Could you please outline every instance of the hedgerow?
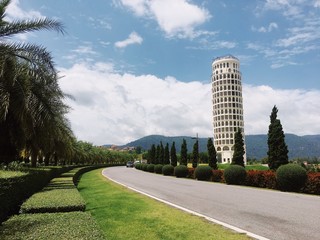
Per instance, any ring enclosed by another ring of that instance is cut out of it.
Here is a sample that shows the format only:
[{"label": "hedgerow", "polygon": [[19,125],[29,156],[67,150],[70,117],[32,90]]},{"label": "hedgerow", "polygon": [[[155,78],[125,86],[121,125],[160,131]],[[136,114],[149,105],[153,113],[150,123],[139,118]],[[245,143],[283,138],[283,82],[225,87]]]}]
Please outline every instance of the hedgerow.
[{"label": "hedgerow", "polygon": [[7,219],[11,215],[15,214],[19,211],[19,207],[23,201],[34,193],[40,190],[54,177],[59,175],[63,172],[67,171],[71,169],[70,167],[47,167],[45,168],[35,168],[37,169],[30,168],[22,169],[26,172],[24,173],[19,172],[16,174],[9,173],[5,174],[1,174],[0,179],[0,223]]},{"label": "hedgerow", "polygon": [[212,177],[212,171],[213,169],[209,166],[200,166],[202,165],[198,166],[195,170],[194,174],[196,179],[201,180],[210,180]]},{"label": "hedgerow", "polygon": [[154,170],[154,172],[158,174],[162,174],[162,170],[163,166],[162,164],[156,164]]},{"label": "hedgerow", "polygon": [[188,167],[184,165],[179,165],[175,167],[174,168],[174,176],[179,177],[187,177],[188,175]]},{"label": "hedgerow", "polygon": [[163,175],[168,176],[172,176],[174,172],[174,167],[172,165],[168,164],[166,165],[164,165],[162,169],[162,171]]},{"label": "hedgerow", "polygon": [[51,213],[29,214],[23,214],[14,216],[5,222],[0,227],[0,239],[4,240],[21,239],[27,240],[40,239],[57,239],[61,240],[78,239],[86,239],[99,240],[105,239],[102,233],[100,232],[99,227],[89,212],[70,212],[68,213]]}]

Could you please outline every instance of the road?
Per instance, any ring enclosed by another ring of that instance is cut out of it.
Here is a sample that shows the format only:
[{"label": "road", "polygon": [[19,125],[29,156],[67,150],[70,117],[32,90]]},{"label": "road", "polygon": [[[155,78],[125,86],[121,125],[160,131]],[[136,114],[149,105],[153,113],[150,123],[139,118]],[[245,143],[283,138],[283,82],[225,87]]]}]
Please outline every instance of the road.
[{"label": "road", "polygon": [[122,167],[112,167],[103,170],[103,175],[111,179],[127,186],[138,190],[155,197],[231,225],[268,239],[281,240],[289,240],[320,239],[319,229],[320,225],[320,197],[309,195],[283,192],[270,190],[239,186],[235,186],[217,183],[178,178],[149,173],[130,168]]}]

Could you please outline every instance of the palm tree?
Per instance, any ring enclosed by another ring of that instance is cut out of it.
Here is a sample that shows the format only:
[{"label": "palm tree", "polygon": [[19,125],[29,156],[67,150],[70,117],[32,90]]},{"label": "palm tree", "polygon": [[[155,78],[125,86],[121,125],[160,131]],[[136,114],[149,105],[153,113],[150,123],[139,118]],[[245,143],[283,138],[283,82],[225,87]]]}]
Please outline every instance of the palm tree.
[{"label": "palm tree", "polygon": [[[37,156],[41,150],[47,153],[44,144],[53,141],[58,142],[73,136],[72,132],[68,125],[64,115],[69,108],[63,103],[63,98],[67,96],[62,92],[58,84],[58,79],[54,64],[50,54],[45,48],[35,45],[15,42],[11,42],[10,38],[17,34],[41,30],[54,30],[64,34],[63,26],[60,22],[46,18],[33,20],[20,20],[9,22],[4,20],[6,8],[10,4],[11,0],[2,0],[0,3],[0,162],[7,163],[14,160],[18,157],[19,151],[26,148],[30,151],[33,159],[33,165],[35,165]],[[64,132],[65,136],[60,136]],[[50,139],[47,141],[42,141],[46,139]]]}]

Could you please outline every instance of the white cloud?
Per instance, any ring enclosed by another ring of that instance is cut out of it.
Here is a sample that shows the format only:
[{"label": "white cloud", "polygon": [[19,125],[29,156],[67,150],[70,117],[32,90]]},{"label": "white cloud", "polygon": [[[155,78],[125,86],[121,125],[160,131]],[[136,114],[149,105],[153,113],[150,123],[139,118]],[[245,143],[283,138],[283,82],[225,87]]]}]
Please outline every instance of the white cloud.
[{"label": "white cloud", "polygon": [[192,38],[199,36],[195,28],[200,25],[207,21],[211,18],[209,11],[194,4],[193,4],[186,0],[174,0],[176,1],[168,0],[121,0],[122,5],[128,8],[133,11],[136,16],[154,19],[157,23],[159,25],[160,29],[164,31],[167,37]]},{"label": "white cloud", "polygon": [[278,28],[278,27],[277,23],[273,22],[271,22],[268,27],[263,27],[263,26],[259,28],[257,28],[253,26],[251,27],[252,31],[257,32],[265,33],[270,32],[273,30]]},{"label": "white cloud", "polygon": [[143,42],[143,38],[138,34],[136,32],[132,32],[127,39],[126,39],[122,41],[115,42],[115,47],[120,48],[124,48],[128,46],[128,45],[137,44],[141,44]]},{"label": "white cloud", "polygon": [[9,20],[20,19],[33,19],[44,18],[44,16],[38,11],[31,10],[27,11],[21,9],[20,4],[20,0],[12,0],[7,9],[6,14],[7,12],[7,17]]},{"label": "white cloud", "polygon": [[[130,74],[118,74],[114,69],[114,65],[109,63],[100,63],[92,65],[87,64],[76,64],[68,69],[60,69],[61,75],[66,76],[60,80],[62,89],[75,97],[77,101],[67,100],[72,109],[68,116],[71,121],[72,127],[78,139],[89,141],[98,145],[111,143],[122,144],[150,134],[161,134],[170,136],[185,135],[194,136],[197,132],[201,138],[212,136],[212,127],[211,84],[205,84],[198,82],[182,82],[172,77],[162,79],[152,75],[144,75],[138,76]],[[280,90],[265,86],[257,86],[243,85],[245,124],[245,134],[267,134],[270,113],[273,105],[277,105],[279,112],[279,117],[283,125],[285,132],[299,134],[320,134],[320,125],[316,124],[320,121],[320,115],[318,110],[320,106],[320,93],[317,89],[312,91],[296,90]]]}]

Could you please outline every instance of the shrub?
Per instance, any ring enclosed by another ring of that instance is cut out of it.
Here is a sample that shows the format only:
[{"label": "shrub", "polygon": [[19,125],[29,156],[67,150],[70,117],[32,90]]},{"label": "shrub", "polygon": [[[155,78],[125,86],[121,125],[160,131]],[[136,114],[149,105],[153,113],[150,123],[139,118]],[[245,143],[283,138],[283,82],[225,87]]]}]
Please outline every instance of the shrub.
[{"label": "shrub", "polygon": [[188,168],[188,172],[187,177],[190,178],[195,179],[194,173],[195,169],[196,168],[190,167],[192,168]]},{"label": "shrub", "polygon": [[163,175],[168,176],[172,176],[174,172],[174,167],[172,165],[168,164],[166,165],[165,165],[162,167],[162,171]]},{"label": "shrub", "polygon": [[21,205],[23,201],[34,193],[40,190],[54,177],[60,174],[65,171],[70,170],[70,168],[64,167],[45,167],[47,168],[27,169],[22,170],[26,172],[23,174],[19,173],[15,175],[16,174],[5,174],[0,176],[0,223],[7,219],[11,215],[16,214],[19,210],[19,205]]},{"label": "shrub", "polygon": [[162,174],[162,170],[163,166],[162,164],[156,164],[154,170],[154,172],[158,174]]},{"label": "shrub", "polygon": [[245,180],[246,178],[246,172],[245,168],[239,165],[230,165],[229,167],[224,170],[224,178],[227,184],[241,185]]},{"label": "shrub", "polygon": [[141,163],[137,163],[134,165],[136,169],[141,169]]},{"label": "shrub", "polygon": [[154,164],[148,164],[147,169],[147,171],[153,173],[154,172],[155,166]]},{"label": "shrub", "polygon": [[148,164],[143,164],[142,166],[142,170],[145,171],[149,170],[148,169]]},{"label": "shrub", "polygon": [[276,177],[275,172],[270,170],[266,171],[254,170],[249,170],[248,172],[247,170],[246,183],[244,183],[248,186],[250,186],[262,188],[276,189]]},{"label": "shrub", "polygon": [[276,172],[276,176],[278,188],[282,191],[297,191],[303,187],[307,179],[307,173],[305,169],[299,165],[295,164],[287,164],[279,167]]},{"label": "shrub", "polygon": [[308,175],[307,180],[304,187],[303,186],[302,192],[310,194],[313,194],[320,195],[320,173],[318,172],[309,172]]},{"label": "shrub", "polygon": [[210,180],[212,176],[212,168],[209,166],[200,166],[202,165],[198,166],[195,170],[194,175],[195,173],[195,178],[198,180]]},{"label": "shrub", "polygon": [[100,232],[99,227],[89,212],[71,212],[67,213],[51,213],[29,214],[22,214],[11,217],[8,221],[4,222],[0,229],[0,237],[2,240],[21,239],[85,239],[100,240],[105,239],[102,233]]},{"label": "shrub", "polygon": [[221,170],[212,170],[212,181],[215,182],[224,182],[223,179],[223,171]]},{"label": "shrub", "polygon": [[178,165],[180,166],[176,166],[174,169],[174,175],[177,177],[187,177],[188,173],[188,169],[187,166],[183,165]]}]

